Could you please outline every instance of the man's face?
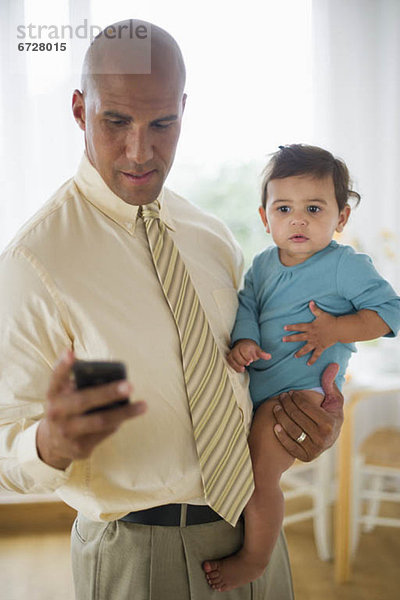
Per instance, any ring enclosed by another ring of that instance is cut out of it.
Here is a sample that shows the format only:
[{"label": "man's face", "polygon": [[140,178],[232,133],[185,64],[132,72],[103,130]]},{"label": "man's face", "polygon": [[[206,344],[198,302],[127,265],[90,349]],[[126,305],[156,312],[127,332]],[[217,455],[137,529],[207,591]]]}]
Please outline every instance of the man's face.
[{"label": "man's face", "polygon": [[102,75],[97,77],[84,95],[75,91],[73,101],[73,111],[78,124],[85,132],[86,151],[89,159],[112,191],[127,203],[134,205],[140,205],[149,203],[156,199],[172,165],[180,132],[181,122],[186,96],[182,94],[175,77],[168,78],[152,75]]}]

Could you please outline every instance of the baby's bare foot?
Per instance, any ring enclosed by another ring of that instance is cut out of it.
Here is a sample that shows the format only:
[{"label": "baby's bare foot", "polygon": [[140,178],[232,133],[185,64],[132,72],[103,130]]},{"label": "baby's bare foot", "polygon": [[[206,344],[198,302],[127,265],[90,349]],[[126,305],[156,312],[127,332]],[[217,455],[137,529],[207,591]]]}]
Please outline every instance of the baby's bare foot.
[{"label": "baby's bare foot", "polygon": [[214,589],[221,592],[228,591],[244,585],[260,577],[267,565],[256,560],[252,557],[239,553],[226,558],[215,561],[205,561],[203,564],[203,569],[205,572],[208,583]]}]

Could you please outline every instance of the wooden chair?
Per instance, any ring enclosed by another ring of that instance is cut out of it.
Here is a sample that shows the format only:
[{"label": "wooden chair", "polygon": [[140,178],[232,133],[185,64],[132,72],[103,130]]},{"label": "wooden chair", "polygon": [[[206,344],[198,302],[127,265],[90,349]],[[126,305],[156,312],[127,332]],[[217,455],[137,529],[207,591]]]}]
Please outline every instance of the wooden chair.
[{"label": "wooden chair", "polygon": [[[400,385],[393,386],[389,381],[374,386],[349,388],[346,393],[348,400],[345,404],[345,419],[339,442],[339,486],[335,514],[335,579],[339,584],[349,580],[351,558],[355,554],[362,524],[369,530],[375,525],[400,526],[400,519],[391,519],[377,515],[381,499],[400,502],[400,493],[386,490],[385,481],[388,476],[400,478],[400,413],[397,427],[394,419],[390,419],[390,410],[382,410],[382,402],[386,407],[389,400],[397,405],[400,400]],[[367,400],[373,401],[380,411],[376,424],[368,432],[362,425],[363,410]],[[389,425],[383,425],[384,415],[389,415]],[[367,512],[363,515],[362,504],[367,500]]]},{"label": "wooden chair", "polygon": [[[321,560],[328,560],[332,558],[332,529],[331,506],[334,498],[333,463],[334,450],[330,449],[315,460],[309,463],[304,463],[296,460],[292,467],[285,472],[282,477],[282,483],[284,491],[285,509],[284,527],[294,523],[308,519],[313,519],[314,537],[318,555]],[[301,497],[311,498],[312,505],[310,509],[293,512],[290,501]]]},{"label": "wooden chair", "polygon": [[[366,533],[372,531],[376,525],[396,527],[400,527],[400,518],[391,518],[378,515],[381,501],[400,502],[400,494],[397,487],[400,482],[400,426],[396,428],[392,427],[381,428],[369,435],[363,442],[354,459],[352,518],[351,555],[355,554],[359,540],[361,525]],[[366,509],[363,513],[363,503],[367,504]]]}]

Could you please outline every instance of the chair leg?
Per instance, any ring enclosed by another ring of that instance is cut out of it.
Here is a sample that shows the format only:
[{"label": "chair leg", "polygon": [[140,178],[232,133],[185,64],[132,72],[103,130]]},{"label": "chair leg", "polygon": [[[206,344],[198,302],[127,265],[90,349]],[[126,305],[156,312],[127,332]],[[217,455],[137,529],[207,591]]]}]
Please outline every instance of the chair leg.
[{"label": "chair leg", "polygon": [[331,495],[332,469],[331,452],[327,451],[318,458],[318,464],[315,465],[315,471],[314,475],[315,479],[314,484],[315,489],[314,496],[314,508],[315,512],[313,526],[314,524],[314,533],[317,552],[320,559],[325,561],[329,560],[333,557],[332,542],[332,522],[330,509]]},{"label": "chair leg", "polygon": [[351,555],[354,555],[359,542],[360,532],[360,521],[359,521],[361,514],[361,492],[364,476],[362,470],[364,463],[364,457],[358,454],[354,459],[353,467],[352,490],[351,530]]},{"label": "chair leg", "polygon": [[334,567],[335,582],[340,584],[349,580],[350,574],[350,545],[351,500],[351,495],[352,491],[351,487],[353,463],[352,448],[353,450],[353,407],[358,401],[357,396],[353,395],[350,401],[344,408],[345,412],[345,416],[339,441],[339,459],[338,484],[337,497],[335,507],[335,562]]},{"label": "chair leg", "polygon": [[[366,532],[370,532],[374,529],[375,525],[375,517],[379,514],[380,500],[377,498],[367,500],[366,520],[364,524],[363,530]],[[371,478],[371,484],[369,489],[376,493],[382,491],[383,485],[383,477],[379,475],[373,475]]]}]

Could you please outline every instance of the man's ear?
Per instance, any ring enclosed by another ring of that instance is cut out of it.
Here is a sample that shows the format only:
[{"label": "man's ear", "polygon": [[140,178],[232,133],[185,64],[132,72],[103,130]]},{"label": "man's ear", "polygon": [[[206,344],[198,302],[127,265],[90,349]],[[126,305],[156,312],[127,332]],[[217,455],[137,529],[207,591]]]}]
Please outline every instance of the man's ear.
[{"label": "man's ear", "polygon": [[266,215],[266,212],[263,206],[260,206],[258,210],[259,213],[264,226],[268,234],[269,232],[270,234],[270,230],[268,222]]},{"label": "man's ear", "polygon": [[338,223],[336,229],[337,232],[342,232],[349,218],[351,212],[351,208],[350,205],[346,204],[344,208],[340,211]]},{"label": "man's ear", "polygon": [[76,89],[73,93],[72,102],[72,109],[74,117],[79,127],[85,132],[85,103],[84,98],[82,92]]}]

